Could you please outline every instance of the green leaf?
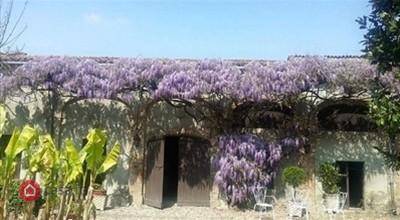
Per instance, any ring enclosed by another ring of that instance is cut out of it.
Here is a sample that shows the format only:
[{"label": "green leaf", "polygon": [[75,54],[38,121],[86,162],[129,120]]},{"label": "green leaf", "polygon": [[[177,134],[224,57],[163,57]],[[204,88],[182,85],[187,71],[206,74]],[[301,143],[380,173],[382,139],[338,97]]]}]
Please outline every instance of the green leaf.
[{"label": "green leaf", "polygon": [[6,157],[10,158],[11,160],[15,159],[16,156],[23,151],[29,148],[30,146],[37,137],[37,133],[36,129],[33,128],[27,125],[28,126],[25,126],[21,132],[19,134],[18,130],[14,130],[13,134],[6,148],[5,153]]},{"label": "green leaf", "polygon": [[15,128],[9,141],[5,150],[5,154],[7,158],[9,158],[13,159],[12,157],[15,153],[16,144],[20,135],[20,131],[16,128]]},{"label": "green leaf", "polygon": [[110,151],[106,157],[106,158],[97,172],[97,175],[102,173],[106,172],[118,163],[118,158],[120,154],[120,144],[117,142]]},{"label": "green leaf", "polygon": [[82,163],[80,159],[79,154],[72,140],[70,139],[66,139],[65,142],[65,148],[63,152],[66,162],[67,162],[66,166],[66,170],[65,182],[64,184],[65,186],[77,180],[83,173]]},{"label": "green leaf", "polygon": [[35,173],[39,171],[41,165],[41,161],[43,156],[45,152],[45,150],[41,145],[30,157],[28,162],[29,164],[29,168],[28,168],[30,173]]},{"label": "green leaf", "polygon": [[2,136],[4,127],[6,120],[6,111],[4,107],[5,106],[0,105],[0,136]]},{"label": "green leaf", "polygon": [[44,168],[49,168],[53,167],[59,162],[58,157],[58,153],[54,143],[51,136],[47,134],[47,135],[40,136],[40,142],[41,146],[44,150],[44,153],[41,160],[41,164],[42,164]]},{"label": "green leaf", "polygon": [[103,162],[104,158],[103,153],[104,147],[106,143],[107,138],[106,137],[105,132],[99,129],[90,129],[87,138],[88,141],[81,151],[80,154],[80,160],[83,164],[84,159],[86,161],[88,170],[95,171],[100,165]]}]

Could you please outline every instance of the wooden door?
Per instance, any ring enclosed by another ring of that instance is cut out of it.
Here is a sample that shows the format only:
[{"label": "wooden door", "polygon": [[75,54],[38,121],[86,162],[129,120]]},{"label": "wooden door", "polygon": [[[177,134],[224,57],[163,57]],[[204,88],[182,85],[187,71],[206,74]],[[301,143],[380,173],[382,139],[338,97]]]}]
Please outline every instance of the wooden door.
[{"label": "wooden door", "polygon": [[163,208],[163,187],[164,165],[164,156],[165,144],[163,138],[158,140],[152,140],[148,142],[146,153],[146,161],[145,184],[145,194],[144,203],[147,205],[158,208]]},{"label": "wooden door", "polygon": [[210,143],[206,140],[197,138],[181,137],[179,141],[179,156],[178,183],[177,203],[181,206],[210,206],[210,186],[211,188],[210,179],[210,158],[209,153]]}]

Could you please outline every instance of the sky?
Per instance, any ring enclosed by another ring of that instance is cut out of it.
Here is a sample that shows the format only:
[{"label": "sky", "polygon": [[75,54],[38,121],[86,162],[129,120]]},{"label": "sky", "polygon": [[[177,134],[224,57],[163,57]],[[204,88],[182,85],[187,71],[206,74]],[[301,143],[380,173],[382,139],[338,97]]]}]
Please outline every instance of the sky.
[{"label": "sky", "polygon": [[[125,57],[166,58],[184,58],[203,59],[207,58],[228,59],[286,59],[288,55],[361,55],[363,31],[359,30],[355,18],[369,14],[370,6],[367,0],[266,0],[262,1],[248,0],[185,0],[149,0],[145,1],[125,0],[29,0],[22,22],[27,28],[14,45],[24,52],[34,55],[114,56]],[[15,15],[23,4],[23,0],[17,0],[14,11]]]}]

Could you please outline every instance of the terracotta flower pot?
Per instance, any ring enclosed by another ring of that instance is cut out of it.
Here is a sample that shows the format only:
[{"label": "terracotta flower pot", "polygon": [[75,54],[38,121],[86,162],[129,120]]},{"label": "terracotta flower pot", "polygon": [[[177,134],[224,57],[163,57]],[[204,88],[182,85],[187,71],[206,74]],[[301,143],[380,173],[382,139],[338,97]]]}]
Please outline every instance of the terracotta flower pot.
[{"label": "terracotta flower pot", "polygon": [[106,190],[100,189],[94,189],[93,192],[93,196],[106,196]]}]

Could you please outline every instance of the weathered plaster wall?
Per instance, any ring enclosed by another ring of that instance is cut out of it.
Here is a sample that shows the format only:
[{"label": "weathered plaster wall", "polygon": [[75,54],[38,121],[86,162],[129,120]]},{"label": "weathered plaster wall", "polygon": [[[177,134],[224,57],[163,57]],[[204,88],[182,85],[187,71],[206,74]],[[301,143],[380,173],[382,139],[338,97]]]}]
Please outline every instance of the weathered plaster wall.
[{"label": "weathered plaster wall", "polygon": [[121,145],[121,153],[119,162],[115,169],[107,176],[104,184],[109,195],[108,204],[110,206],[122,206],[130,204],[131,200],[128,187],[130,172],[130,165],[132,158],[133,141],[129,128],[126,109],[120,103],[104,100],[99,101],[81,101],[68,106],[65,111],[64,116],[64,120],[62,132],[62,139],[69,137],[73,138],[73,139],[78,146],[83,146],[83,140],[86,136],[89,129],[96,127],[106,130],[108,136],[107,149],[108,150],[118,141]]},{"label": "weathered plaster wall", "polygon": [[[128,123],[128,113],[126,108],[121,103],[105,100],[84,100],[72,104],[65,108],[61,133],[61,140],[68,138],[72,138],[78,148],[83,146],[83,140],[86,136],[89,129],[95,127],[106,130],[108,137],[108,149],[117,141],[121,142],[122,149],[119,163],[115,169],[108,175],[104,184],[107,189],[107,193],[111,195],[108,201],[109,206],[116,206],[127,205],[131,203],[138,205],[142,203],[142,193],[144,189],[142,185],[143,161],[143,149],[139,141],[134,140],[133,136]],[[146,142],[152,138],[159,138],[168,135],[188,135],[200,137],[210,140],[212,135],[210,131],[204,129],[191,118],[186,115],[182,110],[178,109],[164,103],[158,103],[147,114],[148,121],[147,125]],[[6,127],[6,132],[11,134],[14,127],[22,128],[25,124],[30,124],[40,129],[41,133],[50,133],[50,113],[48,104],[45,104],[49,97],[36,94],[31,96],[17,97],[6,101],[8,109],[9,122]],[[59,132],[60,114],[56,114],[54,123],[55,127],[55,133],[54,138],[56,143]],[[24,173],[23,169],[21,177]]]},{"label": "weathered plaster wall", "polygon": [[[134,141],[129,129],[127,112],[125,107],[119,103],[104,100],[100,101],[81,101],[68,107],[65,112],[65,118],[62,131],[62,138],[71,137],[79,147],[91,127],[99,127],[107,130],[109,137],[109,148],[117,139],[123,147],[121,160],[116,168],[107,178],[106,184],[108,193],[112,195],[109,201],[109,206],[127,205],[132,201],[134,205],[142,204],[142,194],[143,150],[139,143]],[[326,132],[318,136],[310,152],[306,155],[292,155],[282,161],[282,169],[288,165],[299,165],[306,168],[310,178],[303,188],[308,189],[309,197],[318,210],[322,191],[319,183],[315,177],[315,172],[321,163],[327,161],[345,160],[352,161],[365,161],[365,208],[378,209],[386,205],[389,199],[388,190],[388,177],[382,156],[372,147],[385,143],[385,139],[374,133],[338,132]],[[180,109],[174,108],[164,103],[155,105],[148,114],[149,121],[147,127],[146,140],[167,135],[190,135],[202,137],[211,141],[212,145],[217,146],[214,139],[215,132],[204,129],[201,124],[197,124],[193,119],[189,117]],[[49,115],[48,107],[38,94],[35,101],[32,97],[21,97],[8,102],[10,122],[6,129],[10,134],[14,126],[21,127],[25,124],[29,123],[38,127],[43,131],[48,131]],[[210,197],[211,207],[227,207],[220,199],[217,187],[213,185]],[[250,131],[268,139],[274,139],[274,132],[262,129],[254,129]],[[280,180],[281,173],[279,171],[275,183],[279,198],[283,199],[284,187]],[[397,195],[400,195],[400,187],[396,185]],[[60,115],[57,115],[56,124],[58,124]],[[397,174],[395,183],[400,182]],[[211,179],[215,173],[213,169]]]},{"label": "weathered plaster wall", "polygon": [[[130,173],[130,167],[132,143],[132,139],[129,134],[129,128],[126,118],[126,109],[120,103],[103,100],[91,101],[85,100],[69,105],[65,110],[63,128],[61,134],[61,140],[68,138],[72,138],[77,148],[83,147],[83,141],[87,134],[90,128],[97,127],[106,130],[108,137],[107,149],[109,150],[116,141],[120,142],[122,147],[119,165],[106,177],[105,185],[108,194],[112,194],[108,201],[110,206],[114,206],[125,205],[130,203],[128,184]],[[22,128],[24,125],[29,124],[38,128],[41,134],[50,133],[50,120],[51,116],[48,105],[45,100],[49,97],[44,97],[39,94],[23,97],[17,97],[6,102],[8,113],[8,123],[6,127],[6,133],[11,134],[14,127]],[[57,114],[54,121],[55,129],[54,140],[57,144],[59,128],[60,115]],[[20,176],[23,177],[25,173],[22,168]]]},{"label": "weathered plaster wall", "polygon": [[[387,207],[390,197],[388,189],[388,177],[387,172],[382,155],[376,150],[373,148],[380,146],[385,143],[386,139],[383,136],[376,133],[358,132],[324,132],[318,137],[316,142],[315,163],[316,170],[323,162],[348,161],[360,161],[364,162],[364,206],[366,209],[387,210]],[[316,191],[315,193],[317,202],[321,198],[322,188],[320,183],[317,177],[316,182]]]}]

